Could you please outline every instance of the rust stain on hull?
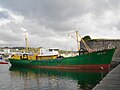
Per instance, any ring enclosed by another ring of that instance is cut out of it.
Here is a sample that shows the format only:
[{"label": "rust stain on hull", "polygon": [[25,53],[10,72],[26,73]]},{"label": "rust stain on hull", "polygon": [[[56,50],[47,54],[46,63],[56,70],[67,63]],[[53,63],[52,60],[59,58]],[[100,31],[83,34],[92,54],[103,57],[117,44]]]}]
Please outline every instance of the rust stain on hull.
[{"label": "rust stain on hull", "polygon": [[66,69],[71,70],[75,70],[79,69],[79,70],[83,69],[88,70],[106,70],[111,66],[108,64],[100,64],[102,65],[98,64],[100,65],[72,65],[58,66],[32,66],[32,68],[40,68],[53,69],[64,69],[65,70]]}]

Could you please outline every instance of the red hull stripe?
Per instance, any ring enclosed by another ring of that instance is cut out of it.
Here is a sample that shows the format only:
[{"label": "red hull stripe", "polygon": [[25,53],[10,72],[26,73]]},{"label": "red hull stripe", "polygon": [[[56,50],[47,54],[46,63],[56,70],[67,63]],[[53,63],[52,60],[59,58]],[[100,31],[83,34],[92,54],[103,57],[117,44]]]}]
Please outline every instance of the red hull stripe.
[{"label": "red hull stripe", "polygon": [[8,64],[8,62],[0,62],[0,64]]},{"label": "red hull stripe", "polygon": [[58,66],[34,66],[34,68],[37,67],[35,68],[40,68],[53,69],[72,69],[70,70],[78,69],[82,69],[95,70],[105,70],[109,68],[111,66],[108,64],[101,64],[97,65],[72,65]]}]

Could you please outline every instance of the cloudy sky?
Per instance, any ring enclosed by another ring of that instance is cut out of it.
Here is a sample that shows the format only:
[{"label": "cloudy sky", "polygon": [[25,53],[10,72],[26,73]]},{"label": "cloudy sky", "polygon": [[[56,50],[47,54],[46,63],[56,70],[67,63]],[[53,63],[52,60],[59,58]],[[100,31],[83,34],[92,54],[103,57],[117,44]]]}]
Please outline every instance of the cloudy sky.
[{"label": "cloudy sky", "polygon": [[[29,46],[34,47],[41,47],[39,46],[48,47],[57,47],[61,49],[75,49],[76,47],[76,42],[72,38],[68,37],[68,33],[74,32],[76,27],[79,32],[81,36],[90,35],[92,39],[93,38],[105,38],[116,39],[120,39],[120,0],[0,0],[0,46],[25,46],[24,33],[24,29],[26,30],[28,34]],[[74,36],[74,33],[71,34]],[[76,21],[76,26],[75,24]]]}]

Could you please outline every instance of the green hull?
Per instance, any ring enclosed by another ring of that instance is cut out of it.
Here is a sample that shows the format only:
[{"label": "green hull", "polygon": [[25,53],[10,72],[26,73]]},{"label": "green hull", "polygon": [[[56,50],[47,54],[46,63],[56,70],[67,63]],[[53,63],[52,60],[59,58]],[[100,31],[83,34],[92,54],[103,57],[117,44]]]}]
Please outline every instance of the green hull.
[{"label": "green hull", "polygon": [[33,67],[44,68],[59,69],[108,69],[112,59],[115,49],[116,48],[112,49],[111,49],[99,51],[86,54],[83,54],[79,56],[65,58],[61,59],[47,60],[21,60],[9,59],[9,60],[13,67],[14,66],[22,66]]}]

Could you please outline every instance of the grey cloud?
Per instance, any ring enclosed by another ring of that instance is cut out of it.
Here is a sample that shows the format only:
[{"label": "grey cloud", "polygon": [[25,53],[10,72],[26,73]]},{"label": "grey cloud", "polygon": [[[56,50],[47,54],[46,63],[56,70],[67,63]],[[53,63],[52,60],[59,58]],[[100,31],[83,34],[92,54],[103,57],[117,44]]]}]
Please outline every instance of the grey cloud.
[{"label": "grey cloud", "polygon": [[70,20],[69,19],[75,18],[77,19],[76,17],[83,15],[87,13],[94,13],[98,16],[105,11],[109,9],[111,9],[111,7],[114,7],[116,9],[119,5],[119,0],[86,0],[51,0],[19,0],[15,1],[17,0],[0,0],[0,1],[4,7],[12,9],[12,10],[17,12],[30,19],[34,19],[38,20],[40,25],[44,25],[46,28],[50,28],[56,31],[59,31],[70,30],[71,26],[67,26],[69,25],[63,22]]},{"label": "grey cloud", "polygon": [[0,11],[0,19],[5,19],[9,17],[6,11]]},{"label": "grey cloud", "polygon": [[14,0],[10,1],[12,0],[1,0],[1,2],[4,7],[12,9],[12,10],[17,12],[20,13],[28,18],[34,18],[40,21],[39,22],[42,26],[43,24],[48,28],[50,28],[55,30],[59,29],[57,30],[66,30],[63,28],[66,28],[65,25],[63,25],[64,22],[74,17],[79,16],[90,11],[91,11],[92,6],[93,8],[91,0],[84,1],[82,0],[51,0],[53,1],[49,0],[16,0],[18,1]]},{"label": "grey cloud", "polygon": [[[16,35],[19,35],[21,32],[20,28],[22,27],[28,30],[30,35],[30,40],[34,42],[35,38],[38,38],[36,39],[39,43],[43,40],[50,41],[55,41],[54,44],[58,43],[57,40],[62,39],[59,37],[63,37],[67,33],[70,31],[75,31],[75,20],[78,20],[78,29],[81,33],[82,35],[86,34],[90,34],[94,36],[111,36],[107,34],[110,31],[112,35],[113,30],[119,31],[119,24],[120,20],[119,16],[120,2],[119,0],[0,0],[0,4],[2,8],[3,7],[14,12],[15,13],[19,15],[21,15],[25,18],[22,22],[22,23],[15,24],[14,22],[7,24],[4,29],[8,30],[13,32],[13,35],[9,35],[6,37],[2,39],[7,40],[6,38],[9,38],[15,41],[16,40],[21,40],[21,37]],[[8,18],[7,17],[7,13],[0,12],[0,17]],[[109,16],[109,13],[105,14],[105,13],[109,11],[113,13],[113,15]],[[64,45],[59,44],[59,46],[61,46],[66,45],[62,41],[60,42]],[[51,39],[53,38],[60,38],[58,39]],[[7,33],[2,33],[5,34],[9,34]],[[106,31],[107,33],[103,33]],[[5,36],[1,36],[1,38],[3,37]],[[14,39],[14,37],[16,37],[17,38]],[[117,17],[115,18],[112,17]]]},{"label": "grey cloud", "polygon": [[6,41],[17,41],[21,40],[17,35],[17,34],[12,33],[14,32],[9,32],[9,30],[4,31],[0,30],[0,39]]}]

